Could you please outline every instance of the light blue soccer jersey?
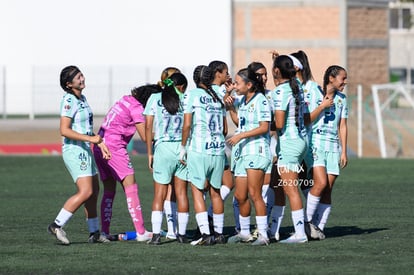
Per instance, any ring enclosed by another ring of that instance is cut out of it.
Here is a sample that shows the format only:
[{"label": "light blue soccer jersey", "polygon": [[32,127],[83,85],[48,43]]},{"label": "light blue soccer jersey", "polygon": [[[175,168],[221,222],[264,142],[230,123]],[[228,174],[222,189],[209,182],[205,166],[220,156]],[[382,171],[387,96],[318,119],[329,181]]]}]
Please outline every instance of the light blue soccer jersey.
[{"label": "light blue soccer jersey", "polygon": [[227,112],[220,102],[216,101],[204,90],[200,88],[196,88],[185,93],[184,98],[184,114],[188,113],[192,113],[192,122],[191,133],[189,141],[188,150],[210,155],[224,155],[225,149],[225,138],[223,132],[224,125],[223,122]]},{"label": "light blue soccer jersey", "polygon": [[280,130],[278,130],[278,136],[280,140],[294,139],[299,138],[305,138],[306,134],[306,130],[304,124],[304,114],[309,112],[303,98],[303,92],[300,88],[299,97],[299,103],[300,105],[297,112],[298,122],[296,126],[296,104],[295,99],[293,95],[292,90],[288,82],[278,85],[274,90],[272,96],[275,111],[280,110],[285,112],[285,122],[284,127]]},{"label": "light blue soccer jersey", "polygon": [[[155,145],[161,142],[181,141],[182,135],[183,118],[184,116],[182,107],[180,107],[179,111],[174,115],[172,115],[167,111],[162,103],[162,93],[156,93],[151,95],[147,102],[144,112],[144,115],[154,116],[153,130],[154,132]],[[180,105],[182,106],[182,102],[180,100]]]},{"label": "light blue soccer jersey", "polygon": [[265,96],[270,104],[271,114],[273,117],[274,113],[274,106],[273,101],[274,103],[273,96],[273,91],[271,90],[266,89],[265,92]]},{"label": "light blue soccer jersey", "polygon": [[[304,86],[302,83],[302,87],[304,94],[304,100],[308,110],[310,113],[309,107],[311,104],[312,96],[322,91],[322,89],[315,81],[309,80]],[[308,124],[310,125],[306,126],[306,131],[309,139],[311,137],[312,125],[313,124]]]},{"label": "light blue soccer jersey", "polygon": [[219,98],[223,101],[224,99],[224,97],[226,93],[226,89],[224,85],[219,86],[219,85],[214,84],[213,83],[212,88],[216,93]]},{"label": "light blue soccer jersey", "polygon": [[[270,103],[265,96],[261,93],[256,93],[247,103],[245,97],[242,98],[238,111],[239,124],[238,127],[238,133],[249,131],[258,127],[259,127],[260,122],[266,121],[269,122],[271,121],[271,110]],[[237,144],[241,149],[241,156],[248,155],[258,155],[270,158],[270,135],[268,131],[267,133],[262,135],[243,139]]]},{"label": "light blue soccer jersey", "polygon": [[[60,115],[62,116],[71,118],[72,122],[71,127],[72,130],[81,134],[92,136],[93,134],[93,114],[91,109],[84,95],[81,95],[81,98],[79,99],[72,94],[66,93],[63,97],[61,101],[60,108]],[[65,137],[63,140],[63,146],[64,148],[69,145],[76,145],[84,147],[88,147],[90,146],[89,142],[80,141],[76,140],[72,140]]]},{"label": "light blue soccer jersey", "polygon": [[[339,135],[338,127],[342,118],[348,118],[348,109],[346,95],[338,91],[336,91],[334,95],[334,102],[333,106],[325,109],[313,122],[312,131],[311,146],[319,150],[333,152],[340,152]],[[313,93],[310,100],[309,109],[311,112],[317,108],[322,102],[324,97],[323,93],[319,89],[319,91]]]}]

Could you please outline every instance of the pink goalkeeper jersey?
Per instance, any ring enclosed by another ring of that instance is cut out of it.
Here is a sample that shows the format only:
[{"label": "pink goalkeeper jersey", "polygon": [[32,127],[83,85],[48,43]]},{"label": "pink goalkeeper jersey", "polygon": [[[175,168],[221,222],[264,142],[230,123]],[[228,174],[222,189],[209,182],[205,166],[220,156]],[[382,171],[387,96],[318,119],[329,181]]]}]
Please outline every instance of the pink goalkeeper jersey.
[{"label": "pink goalkeeper jersey", "polygon": [[126,95],[113,105],[106,115],[99,131],[99,134],[104,137],[105,143],[109,148],[119,148],[126,147],[129,142],[132,138],[136,131],[136,127],[135,124],[145,122],[145,118],[143,114],[144,109],[140,102],[130,95]]}]

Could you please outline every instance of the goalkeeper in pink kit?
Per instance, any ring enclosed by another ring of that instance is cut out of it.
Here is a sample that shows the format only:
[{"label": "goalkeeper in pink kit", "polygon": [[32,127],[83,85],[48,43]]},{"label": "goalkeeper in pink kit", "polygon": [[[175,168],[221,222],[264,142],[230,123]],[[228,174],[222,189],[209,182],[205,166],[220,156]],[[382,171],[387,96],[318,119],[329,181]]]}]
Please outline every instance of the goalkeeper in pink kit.
[{"label": "goalkeeper in pink kit", "polygon": [[104,140],[112,154],[111,160],[104,160],[101,151],[94,147],[94,156],[104,188],[104,192],[101,203],[101,232],[109,236],[109,229],[112,216],[112,207],[116,191],[116,183],[121,182],[125,193],[128,209],[137,234],[136,240],[140,242],[147,241],[152,238],[152,233],[147,231],[144,226],[144,223],[138,191],[138,187],[134,173],[134,169],[127,151],[127,145],[137,131],[142,140],[145,141],[145,118],[143,115],[144,108],[148,99],[152,93],[161,91],[158,85],[145,85],[132,90],[130,95],[125,95],[112,106],[105,117],[99,130],[99,134]]}]

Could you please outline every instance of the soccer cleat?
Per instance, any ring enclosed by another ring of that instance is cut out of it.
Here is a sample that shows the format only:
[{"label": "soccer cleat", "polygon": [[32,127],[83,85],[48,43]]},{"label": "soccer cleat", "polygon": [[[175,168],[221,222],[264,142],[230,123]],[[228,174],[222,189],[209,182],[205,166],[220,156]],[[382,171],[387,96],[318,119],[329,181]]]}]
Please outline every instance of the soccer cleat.
[{"label": "soccer cleat", "polygon": [[226,239],[225,239],[224,235],[216,232],[214,232],[214,240],[216,244],[224,244],[226,243]]},{"label": "soccer cleat", "polygon": [[153,234],[152,237],[152,239],[147,242],[148,244],[155,245],[160,245],[161,243],[161,235],[159,234]]},{"label": "soccer cleat", "polygon": [[278,241],[280,240],[280,235],[277,231],[274,236],[275,240]]},{"label": "soccer cleat", "polygon": [[107,243],[111,241],[104,235],[106,234],[102,234],[98,231],[95,232],[90,234],[88,241],[90,243]]},{"label": "soccer cleat", "polygon": [[325,235],[321,229],[320,229],[315,225],[311,223],[309,223],[310,233],[311,239],[317,240],[321,240],[325,239]]},{"label": "soccer cleat", "polygon": [[144,242],[148,241],[152,239],[152,234],[153,236],[152,232],[151,232],[146,231],[142,234],[137,233],[136,241],[140,242]]},{"label": "soccer cleat", "polygon": [[214,240],[214,236],[205,234],[202,234],[202,237],[198,239],[191,242],[191,245],[195,246],[197,245],[204,246],[213,245],[215,244]]},{"label": "soccer cleat", "polygon": [[241,242],[246,243],[254,241],[254,239],[252,235],[251,234],[247,235],[243,235],[240,233],[238,234],[233,236],[228,239],[227,243],[239,243]]},{"label": "soccer cleat", "polygon": [[251,245],[256,246],[260,246],[267,245],[265,246],[269,245],[269,241],[270,242],[268,238],[259,233],[258,232],[258,236],[257,238],[253,243],[252,241]]},{"label": "soccer cleat", "polygon": [[48,230],[49,233],[55,236],[58,241],[65,245],[69,245],[70,243],[66,236],[66,233],[62,228],[58,226],[54,223],[53,223],[49,225],[47,230]]},{"label": "soccer cleat", "polygon": [[178,243],[189,243],[189,241],[187,237],[185,236],[187,235],[183,235],[177,234],[176,239]]},{"label": "soccer cleat", "polygon": [[257,239],[259,235],[259,232],[257,228],[254,228],[256,229],[252,232],[251,236],[252,234],[253,239]]},{"label": "soccer cleat", "polygon": [[295,233],[288,238],[280,241],[279,243],[291,244],[300,243],[306,243],[308,240],[306,236],[307,235],[299,236]]},{"label": "soccer cleat", "polygon": [[168,232],[167,232],[165,236],[166,239],[171,240],[176,240],[177,238],[176,234]]},{"label": "soccer cleat", "polygon": [[196,231],[192,239],[194,241],[200,239],[202,236],[201,232],[198,226],[197,227]]}]

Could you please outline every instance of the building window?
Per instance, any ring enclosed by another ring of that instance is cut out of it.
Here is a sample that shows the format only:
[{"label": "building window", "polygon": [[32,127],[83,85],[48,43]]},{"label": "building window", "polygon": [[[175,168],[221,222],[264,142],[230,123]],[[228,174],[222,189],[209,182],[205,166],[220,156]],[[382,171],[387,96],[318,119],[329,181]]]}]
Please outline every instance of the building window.
[{"label": "building window", "polygon": [[390,11],[390,28],[393,29],[410,29],[412,25],[412,20],[411,9],[407,8],[391,8]]}]

